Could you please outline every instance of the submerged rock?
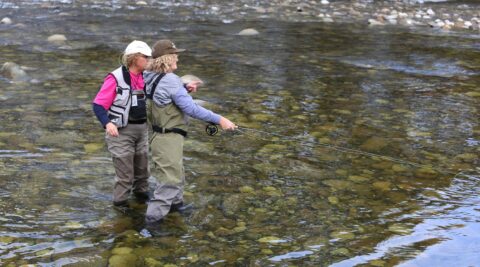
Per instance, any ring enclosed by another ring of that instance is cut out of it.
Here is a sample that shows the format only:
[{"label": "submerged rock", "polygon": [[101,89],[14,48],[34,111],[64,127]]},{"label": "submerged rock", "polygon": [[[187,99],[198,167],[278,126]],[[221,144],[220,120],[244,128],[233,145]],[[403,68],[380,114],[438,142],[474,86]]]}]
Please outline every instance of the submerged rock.
[{"label": "submerged rock", "polygon": [[29,77],[25,71],[17,64],[13,62],[7,62],[3,64],[2,68],[0,68],[0,72],[3,76],[16,82],[21,81],[28,81]]},{"label": "submerged rock", "polygon": [[113,256],[109,258],[109,266],[114,267],[126,267],[135,266],[135,264],[137,260],[137,256],[136,256],[133,254],[122,254],[120,255],[113,255]]},{"label": "submerged rock", "polygon": [[67,40],[68,39],[64,36],[66,35],[59,34],[55,34],[50,36],[47,38],[47,41],[51,43],[60,45],[64,44]]},{"label": "submerged rock", "polygon": [[244,36],[249,36],[258,35],[259,33],[256,29],[250,28],[246,29],[245,29],[239,32],[237,35]]},{"label": "submerged rock", "polygon": [[12,20],[10,18],[7,17],[3,18],[0,22],[1,24],[5,24],[8,25],[12,24]]},{"label": "submerged rock", "polygon": [[388,143],[387,139],[378,137],[372,137],[365,142],[365,143],[360,146],[361,149],[366,150],[370,152],[380,151],[388,145]]}]

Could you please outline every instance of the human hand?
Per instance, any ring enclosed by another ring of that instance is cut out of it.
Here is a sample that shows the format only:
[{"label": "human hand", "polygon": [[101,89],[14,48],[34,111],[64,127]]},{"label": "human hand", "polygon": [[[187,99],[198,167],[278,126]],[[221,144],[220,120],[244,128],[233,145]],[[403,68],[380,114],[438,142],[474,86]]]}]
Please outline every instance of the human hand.
[{"label": "human hand", "polygon": [[190,93],[194,92],[193,93],[197,91],[198,87],[202,84],[202,81],[193,81],[189,83],[186,86],[188,92]]},{"label": "human hand", "polygon": [[110,135],[110,136],[117,137],[118,137],[119,134],[116,125],[111,122],[110,122],[106,124],[106,133]]},{"label": "human hand", "polygon": [[223,130],[234,130],[238,128],[235,124],[226,118],[222,117],[221,118],[219,124]]}]

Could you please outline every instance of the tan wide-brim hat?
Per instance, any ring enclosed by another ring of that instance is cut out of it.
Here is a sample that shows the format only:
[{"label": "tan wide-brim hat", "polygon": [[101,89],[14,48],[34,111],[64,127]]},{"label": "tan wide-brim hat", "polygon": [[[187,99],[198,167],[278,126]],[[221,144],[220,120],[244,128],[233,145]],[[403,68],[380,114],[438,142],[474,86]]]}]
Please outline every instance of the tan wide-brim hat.
[{"label": "tan wide-brim hat", "polygon": [[153,46],[152,57],[155,58],[161,57],[161,56],[169,54],[175,54],[177,53],[186,51],[186,49],[182,49],[176,48],[175,44],[172,41],[165,39],[156,42]]}]

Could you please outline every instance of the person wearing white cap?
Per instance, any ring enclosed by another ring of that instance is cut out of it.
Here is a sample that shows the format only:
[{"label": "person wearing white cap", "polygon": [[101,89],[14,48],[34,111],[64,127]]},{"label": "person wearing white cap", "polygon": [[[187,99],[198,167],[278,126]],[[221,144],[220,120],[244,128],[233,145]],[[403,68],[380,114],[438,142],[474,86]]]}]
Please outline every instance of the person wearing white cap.
[{"label": "person wearing white cap", "polygon": [[144,87],[143,72],[147,64],[148,58],[152,57],[152,49],[144,42],[135,40],[126,47],[122,59],[122,65],[107,75],[93,102],[93,109],[96,116],[105,129],[106,142],[108,149],[112,155],[112,159],[115,170],[115,181],[113,191],[113,205],[123,210],[128,207],[128,199],[131,191],[138,200],[143,203],[148,200],[148,179],[149,175],[148,164],[148,136],[146,112],[146,103]]}]

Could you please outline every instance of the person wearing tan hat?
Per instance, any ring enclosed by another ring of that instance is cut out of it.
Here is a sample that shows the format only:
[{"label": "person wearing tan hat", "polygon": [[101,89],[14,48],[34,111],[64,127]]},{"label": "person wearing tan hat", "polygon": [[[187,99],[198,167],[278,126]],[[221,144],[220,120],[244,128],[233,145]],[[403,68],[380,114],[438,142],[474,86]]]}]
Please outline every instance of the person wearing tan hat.
[{"label": "person wearing tan hat", "polygon": [[95,114],[105,130],[105,136],[108,149],[112,155],[112,159],[115,170],[115,180],[113,192],[113,205],[123,211],[128,207],[128,198],[131,190],[139,201],[144,202],[148,199],[148,180],[149,176],[148,165],[148,134],[146,112],[146,102],[144,88],[143,72],[151,55],[151,49],[145,42],[134,40],[126,48],[122,56],[123,65],[114,70],[105,77],[104,82],[93,101],[93,109]]},{"label": "person wearing tan hat", "polygon": [[220,125],[225,130],[232,130],[238,127],[233,122],[215,113],[196,104],[188,93],[196,91],[198,83],[193,82],[184,86],[179,76],[173,73],[177,69],[178,53],[185,51],[176,47],[171,40],[160,40],[153,45],[152,57],[144,73],[144,79],[146,84],[147,102],[147,111],[148,123],[152,126],[153,133],[150,143],[152,158],[151,170],[153,176],[157,178],[158,183],[152,197],[148,203],[146,214],[146,224],[151,225],[157,223],[170,212],[179,211],[186,208],[183,202],[183,189],[185,184],[183,161],[183,150],[184,138],[187,134],[187,124],[188,116],[204,121]]}]

